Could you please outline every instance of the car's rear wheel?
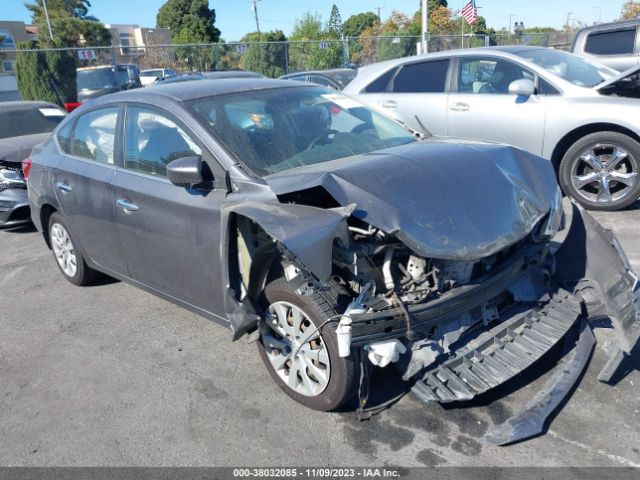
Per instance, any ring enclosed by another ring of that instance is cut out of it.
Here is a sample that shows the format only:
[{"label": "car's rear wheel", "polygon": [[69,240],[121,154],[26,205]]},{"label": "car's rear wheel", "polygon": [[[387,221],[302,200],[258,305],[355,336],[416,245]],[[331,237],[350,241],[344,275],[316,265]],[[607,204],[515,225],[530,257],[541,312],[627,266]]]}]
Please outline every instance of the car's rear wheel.
[{"label": "car's rear wheel", "polygon": [[328,292],[319,292],[309,295],[298,295],[285,279],[278,279],[268,284],[265,289],[265,295],[268,306],[265,324],[262,328],[261,338],[258,344],[259,353],[270,375],[284,392],[298,402],[312,409],[324,411],[335,410],[353,397],[357,391],[358,379],[356,372],[359,368],[355,352],[345,358],[339,357],[336,334],[330,327],[322,328],[330,318],[335,317],[344,307],[344,301],[348,299],[346,292],[336,285]]},{"label": "car's rear wheel", "polygon": [[564,192],[572,197],[587,209],[612,211],[624,208],[634,203],[640,196],[640,144],[629,136],[616,132],[598,132],[586,136],[574,143],[565,154],[560,164],[559,179]]},{"label": "car's rear wheel", "polygon": [[83,256],[74,243],[66,223],[62,216],[56,212],[51,215],[49,222],[49,238],[51,247],[58,266],[64,277],[72,283],[79,286],[88,284],[94,281],[99,277],[99,273],[87,266]]}]

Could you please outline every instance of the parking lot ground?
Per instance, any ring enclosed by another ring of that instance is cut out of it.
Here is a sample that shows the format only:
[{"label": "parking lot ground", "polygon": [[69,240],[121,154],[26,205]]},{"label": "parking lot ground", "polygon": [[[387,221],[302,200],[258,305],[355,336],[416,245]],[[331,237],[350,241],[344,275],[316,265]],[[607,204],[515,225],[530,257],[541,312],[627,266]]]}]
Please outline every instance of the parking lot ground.
[{"label": "parking lot ground", "polygon": [[[589,368],[568,402],[554,419],[545,435],[510,447],[494,447],[483,439],[484,432],[513,413],[537,391],[555,360],[550,358],[505,387],[463,405],[425,405],[409,393],[389,409],[367,421],[359,422],[353,412],[323,413],[308,410],[286,397],[271,380],[259,360],[255,345],[232,341],[229,330],[121,282],[107,281],[92,287],[78,288],[64,281],[38,232],[27,228],[0,233],[0,465],[111,466],[126,465],[197,466],[413,466],[436,465],[546,466],[640,466],[640,356],[638,352],[624,365],[628,374],[612,387],[597,382],[596,375],[605,362],[604,341],[612,335],[608,329],[596,330],[598,341]],[[640,204],[623,212],[595,214],[598,219],[616,231],[635,268],[640,272]],[[395,382],[392,370],[377,372],[371,389],[378,392],[390,392],[387,382]]]}]

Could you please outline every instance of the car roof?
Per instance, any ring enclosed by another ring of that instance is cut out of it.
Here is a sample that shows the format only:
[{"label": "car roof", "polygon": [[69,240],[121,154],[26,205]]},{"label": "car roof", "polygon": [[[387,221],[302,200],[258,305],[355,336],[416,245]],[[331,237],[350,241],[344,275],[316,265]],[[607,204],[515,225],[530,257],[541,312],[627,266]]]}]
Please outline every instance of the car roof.
[{"label": "car roof", "polygon": [[294,72],[284,75],[278,78],[288,78],[293,76],[306,75],[326,75],[330,76],[336,73],[352,72],[356,73],[353,69],[345,68],[338,69],[318,70],[310,70]]},{"label": "car roof", "polygon": [[140,88],[128,90],[99,97],[95,99],[94,105],[119,101],[142,101],[149,102],[155,99],[170,99],[181,102],[205,97],[270,89],[275,88],[290,88],[295,85],[306,86],[305,84],[282,80],[277,80],[258,78],[236,78],[208,79],[204,78],[180,82],[154,85],[153,88]]},{"label": "car roof", "polygon": [[584,27],[578,31],[577,35],[583,32],[593,31],[603,29],[608,29],[620,27],[622,28],[631,26],[635,26],[640,24],[640,18],[626,20],[610,22],[606,23],[600,23],[593,25]]},{"label": "car roof", "polygon": [[0,102],[0,112],[12,111],[19,110],[24,110],[40,108],[49,108],[51,107],[60,108],[59,106],[49,102],[39,101],[9,101],[7,102]]}]

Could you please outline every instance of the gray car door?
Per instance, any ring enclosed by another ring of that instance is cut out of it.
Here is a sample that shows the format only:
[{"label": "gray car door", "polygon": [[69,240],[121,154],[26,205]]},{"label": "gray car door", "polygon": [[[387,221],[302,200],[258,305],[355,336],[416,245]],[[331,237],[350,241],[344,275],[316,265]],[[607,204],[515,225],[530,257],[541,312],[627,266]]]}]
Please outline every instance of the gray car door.
[{"label": "gray car door", "polygon": [[120,242],[112,223],[114,214],[112,180],[115,174],[117,161],[116,154],[117,149],[119,106],[95,109],[79,116],[76,122],[65,127],[65,141],[60,142],[62,154],[53,174],[56,196],[73,238],[80,247],[86,257],[104,270],[122,274],[126,274],[126,264]]},{"label": "gray car door", "polygon": [[401,121],[414,130],[421,131],[425,128],[434,135],[446,135],[446,112],[447,98],[446,87],[448,78],[450,61],[448,58],[414,62],[402,66],[396,73],[386,91],[379,94],[377,101],[379,106],[390,116]]},{"label": "gray car door", "polygon": [[447,120],[447,134],[452,136],[495,141],[511,144],[540,155],[543,150],[545,115],[545,101],[543,96],[537,95],[525,98],[509,94],[509,84],[515,80],[527,78],[535,82],[535,75],[515,62],[501,58],[488,56],[467,56],[460,57],[453,88],[448,97]]},{"label": "gray car door", "polygon": [[[115,220],[126,257],[129,278],[158,293],[176,299],[194,310],[223,317],[220,263],[220,207],[227,190],[202,191],[175,186],[169,182],[166,173],[166,165],[175,158],[200,154],[210,166],[215,161],[181,122],[167,112],[143,106],[128,106],[124,125],[124,168],[117,171],[113,181],[115,196]],[[212,166],[211,171],[220,171]]]}]

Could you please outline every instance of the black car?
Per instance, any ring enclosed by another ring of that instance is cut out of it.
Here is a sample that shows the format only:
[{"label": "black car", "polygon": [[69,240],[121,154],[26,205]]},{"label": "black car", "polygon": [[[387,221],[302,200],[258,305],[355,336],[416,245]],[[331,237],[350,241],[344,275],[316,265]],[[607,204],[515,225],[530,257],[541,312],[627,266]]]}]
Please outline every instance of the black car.
[{"label": "black car", "polygon": [[121,64],[114,66],[107,65],[78,68],[76,72],[78,102],[83,102],[89,99],[124,90],[141,87],[140,73],[137,66],[129,64]]},{"label": "black car", "polygon": [[287,74],[278,78],[282,79],[301,81],[315,84],[341,91],[356,77],[357,71],[349,68],[343,68],[341,69],[335,69],[315,71],[304,71]]},{"label": "black car", "polygon": [[562,199],[550,161],[513,147],[467,140],[419,138],[394,121],[331,89],[278,80],[230,79],[187,82],[130,91],[103,97],[73,113],[58,127],[53,138],[35,152],[29,178],[32,217],[51,249],[63,275],[75,285],[88,284],[101,272],[131,283],[231,328],[234,340],[250,334],[272,378],[290,397],[312,408],[332,411],[359,394],[361,406],[366,402],[369,367],[394,363],[423,401],[465,401],[505,382],[535,362],[563,339],[576,350],[575,361],[562,367],[553,397],[542,395],[543,406],[524,430],[515,429],[515,436],[529,436],[571,388],[587,361],[594,339],[586,319],[596,313],[609,315],[620,340],[600,378],[609,379],[640,333],[640,293],[638,283],[615,239],[585,212],[575,207],[567,237],[556,252],[550,241],[563,226]]},{"label": "black car", "polygon": [[27,195],[27,185],[24,178],[22,168],[22,162],[29,157],[34,146],[43,142],[66,115],[58,106],[45,102],[16,101],[0,103],[0,227],[5,227],[19,225],[30,221],[29,207]]}]

